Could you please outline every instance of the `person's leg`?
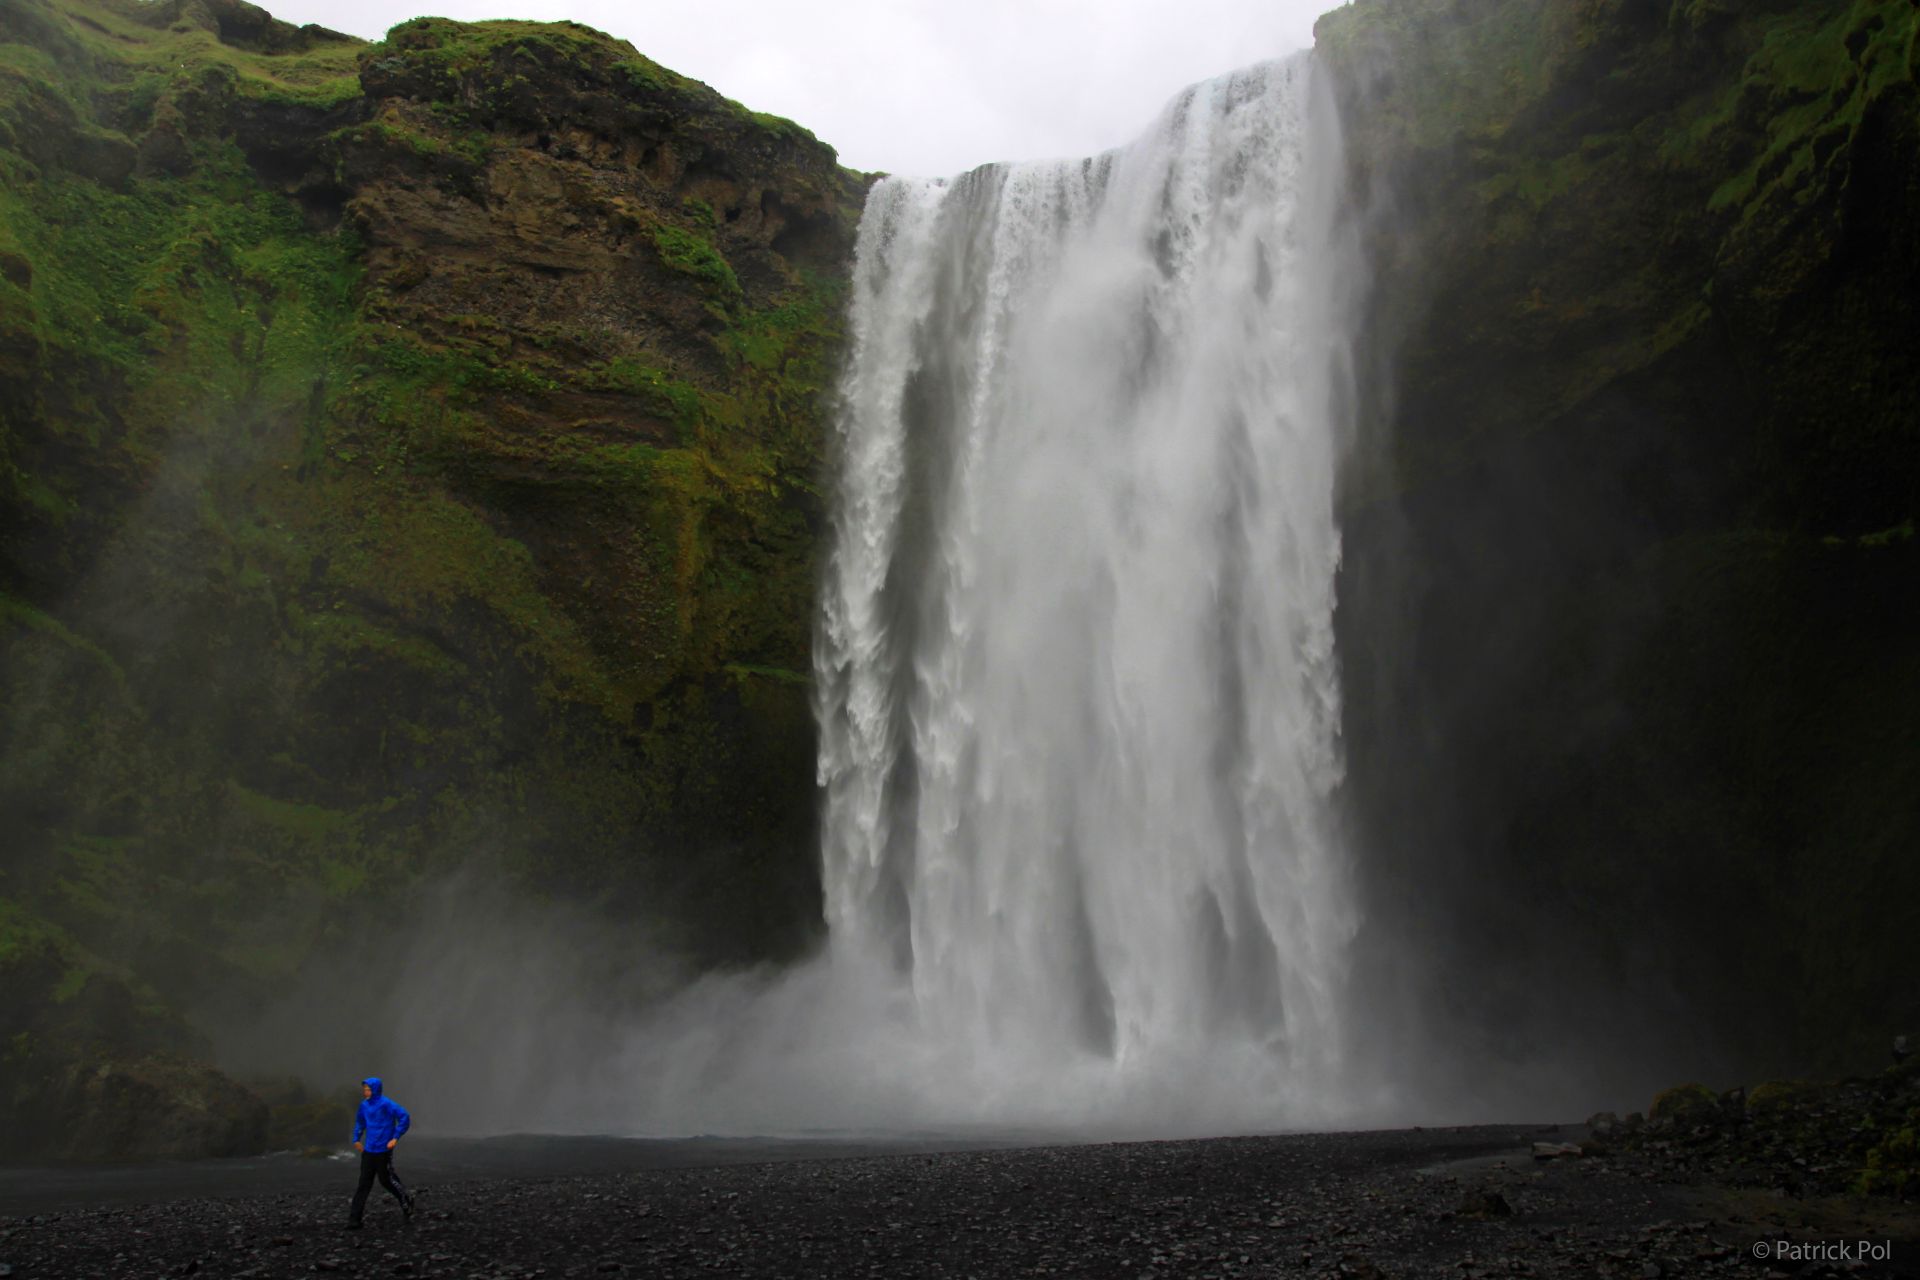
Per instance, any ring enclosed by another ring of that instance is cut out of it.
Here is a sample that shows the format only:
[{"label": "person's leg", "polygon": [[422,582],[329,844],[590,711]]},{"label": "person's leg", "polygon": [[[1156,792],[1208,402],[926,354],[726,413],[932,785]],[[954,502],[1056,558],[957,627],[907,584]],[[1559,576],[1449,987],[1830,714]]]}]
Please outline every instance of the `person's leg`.
[{"label": "person's leg", "polygon": [[361,1224],[367,1199],[376,1176],[379,1171],[379,1161],[373,1152],[361,1152],[358,1183],[351,1204],[348,1224],[355,1227]]},{"label": "person's leg", "polygon": [[397,1174],[394,1164],[392,1152],[384,1153],[379,1176],[382,1184],[395,1198],[406,1216],[411,1217],[412,1199]]}]

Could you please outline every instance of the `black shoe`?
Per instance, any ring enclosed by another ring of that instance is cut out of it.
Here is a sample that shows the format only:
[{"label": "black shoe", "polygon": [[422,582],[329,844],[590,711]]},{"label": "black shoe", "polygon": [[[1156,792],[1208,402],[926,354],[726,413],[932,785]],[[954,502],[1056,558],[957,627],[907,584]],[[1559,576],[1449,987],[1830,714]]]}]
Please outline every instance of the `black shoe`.
[{"label": "black shoe", "polygon": [[416,1197],[410,1193],[402,1200],[403,1221],[410,1222],[414,1216],[416,1204]]},{"label": "black shoe", "polygon": [[363,1223],[359,1221],[350,1221],[342,1227],[343,1230],[356,1231],[363,1229]]}]

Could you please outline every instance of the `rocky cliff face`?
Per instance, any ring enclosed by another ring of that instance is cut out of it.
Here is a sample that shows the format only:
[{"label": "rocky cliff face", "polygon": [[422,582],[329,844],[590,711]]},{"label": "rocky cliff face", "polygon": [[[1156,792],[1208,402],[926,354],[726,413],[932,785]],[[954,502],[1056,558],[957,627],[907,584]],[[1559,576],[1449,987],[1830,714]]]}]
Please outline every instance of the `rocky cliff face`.
[{"label": "rocky cliff face", "polygon": [[1364,439],[1350,486],[1340,622],[1348,685],[1352,786],[1381,954],[1421,956],[1429,970],[1371,975],[1456,1034],[1461,1056],[1523,1059],[1549,1045],[1616,1082],[1624,1060],[1667,1070],[1857,1070],[1882,1064],[1889,1035],[1920,1021],[1920,733],[1920,541],[1920,366],[1911,346],[1920,277],[1920,98],[1915,85],[1916,8],[1906,0],[1734,3],[1712,0],[1361,0],[1322,19],[1318,47],[1339,77],[1375,276],[1360,379]]},{"label": "rocky cliff face", "polygon": [[[844,269],[864,184],[804,129],[742,107],[574,24],[407,22],[376,45],[282,23],[238,0],[17,0],[0,9],[0,822],[5,831],[6,1098],[23,1115],[65,1104],[75,1057],[206,1051],[181,1011],[249,1009],[404,905],[411,885],[484,855],[537,895],[588,901],[707,963],[792,955],[818,925],[807,660],[824,398],[838,348]],[[146,1011],[140,1017],[42,1017],[96,1006]]]}]

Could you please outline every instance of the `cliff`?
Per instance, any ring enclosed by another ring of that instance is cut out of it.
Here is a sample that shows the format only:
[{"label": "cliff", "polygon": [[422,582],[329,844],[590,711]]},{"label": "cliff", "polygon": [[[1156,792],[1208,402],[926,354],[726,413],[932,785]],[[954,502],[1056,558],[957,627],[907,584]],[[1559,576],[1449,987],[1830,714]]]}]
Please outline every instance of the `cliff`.
[{"label": "cliff", "polygon": [[[91,1108],[75,1066],[132,1081],[156,1052],[184,1072],[208,1046],[186,1018],[214,1006],[239,1020],[315,965],[348,959],[377,923],[404,921],[411,887],[482,857],[535,897],[587,903],[701,964],[792,956],[818,928],[807,663],[824,397],[838,349],[844,271],[864,184],[803,128],[747,110],[576,24],[406,22],[377,45],[279,22],[241,0],[12,0],[0,10],[0,786],[4,1098],[16,1120]],[[240,1116],[237,1141],[53,1130],[44,1153],[86,1157],[258,1146],[260,1116]]]},{"label": "cliff", "polygon": [[1362,952],[1423,957],[1419,975],[1369,961],[1377,989],[1415,992],[1410,1020],[1458,1028],[1438,1056],[1521,1061],[1549,1046],[1611,1086],[1639,1071],[1854,1071],[1883,1064],[1890,1035],[1920,1021],[1920,646],[1920,363],[1913,355],[1920,263],[1920,108],[1913,49],[1920,13],[1907,0],[1729,3],[1716,0],[1360,0],[1321,19],[1318,49],[1337,77],[1373,276],[1358,371],[1361,440],[1348,491],[1339,624],[1348,690],[1351,797],[1377,943]]}]

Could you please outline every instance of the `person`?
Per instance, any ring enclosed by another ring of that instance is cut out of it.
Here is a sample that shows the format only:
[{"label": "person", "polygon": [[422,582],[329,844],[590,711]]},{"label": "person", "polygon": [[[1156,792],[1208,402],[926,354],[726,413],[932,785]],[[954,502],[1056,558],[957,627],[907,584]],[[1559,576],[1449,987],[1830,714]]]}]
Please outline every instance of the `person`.
[{"label": "person", "polygon": [[405,1108],[384,1095],[382,1078],[368,1077],[362,1081],[363,1101],[359,1104],[354,1130],[354,1147],[360,1154],[359,1180],[351,1205],[347,1230],[361,1229],[366,1201],[375,1179],[396,1198],[403,1212],[403,1222],[411,1222],[415,1201],[398,1177],[393,1166],[394,1152],[400,1139],[410,1128],[410,1117]]}]

